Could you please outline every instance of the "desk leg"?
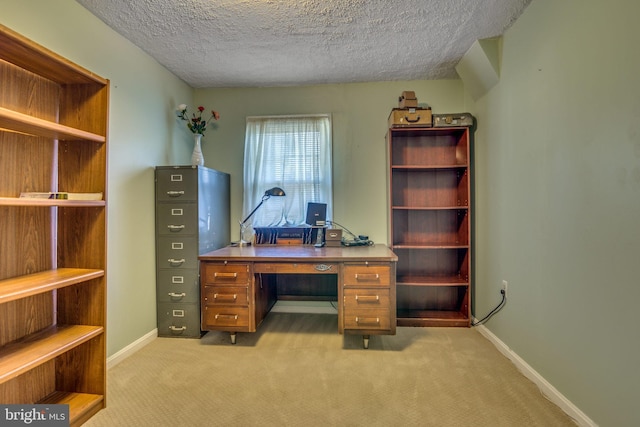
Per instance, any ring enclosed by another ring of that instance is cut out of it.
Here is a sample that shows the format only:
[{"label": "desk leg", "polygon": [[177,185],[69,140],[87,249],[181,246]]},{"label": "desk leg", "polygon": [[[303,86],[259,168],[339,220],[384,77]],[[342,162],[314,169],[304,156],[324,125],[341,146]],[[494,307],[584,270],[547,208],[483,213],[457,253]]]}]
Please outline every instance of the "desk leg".
[{"label": "desk leg", "polygon": [[369,347],[369,335],[364,335],[363,338],[363,345],[364,349],[368,349]]},{"label": "desk leg", "polygon": [[230,332],[231,345],[232,344],[236,344],[236,334],[237,336],[236,332]]}]

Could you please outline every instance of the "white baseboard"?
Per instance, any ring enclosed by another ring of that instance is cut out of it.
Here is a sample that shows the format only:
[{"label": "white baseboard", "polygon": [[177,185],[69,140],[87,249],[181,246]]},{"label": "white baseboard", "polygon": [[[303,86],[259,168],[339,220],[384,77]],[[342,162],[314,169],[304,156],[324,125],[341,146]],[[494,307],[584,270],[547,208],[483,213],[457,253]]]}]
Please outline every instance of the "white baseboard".
[{"label": "white baseboard", "polygon": [[482,335],[495,345],[496,348],[516,366],[521,373],[539,387],[541,391],[547,398],[561,409],[576,422],[577,425],[584,427],[598,427],[596,423],[585,414],[554,387],[543,377],[514,352],[510,348],[488,329],[483,325],[475,326]]},{"label": "white baseboard", "polygon": [[107,358],[107,369],[110,369],[148,344],[154,340],[157,336],[158,332],[156,328],[143,336],[129,345],[119,351],[113,355]]}]

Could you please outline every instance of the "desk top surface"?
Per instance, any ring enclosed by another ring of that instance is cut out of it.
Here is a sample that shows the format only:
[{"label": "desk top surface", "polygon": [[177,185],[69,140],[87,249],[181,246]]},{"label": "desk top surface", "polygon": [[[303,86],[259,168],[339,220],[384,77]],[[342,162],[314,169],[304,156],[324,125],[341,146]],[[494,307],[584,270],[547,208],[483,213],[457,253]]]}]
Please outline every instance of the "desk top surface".
[{"label": "desk top surface", "polygon": [[203,261],[294,261],[301,262],[305,260],[310,261],[330,261],[334,262],[347,261],[373,261],[396,262],[398,258],[386,245],[342,247],[327,247],[317,248],[312,245],[253,245],[244,247],[228,246],[200,255],[199,259]]}]

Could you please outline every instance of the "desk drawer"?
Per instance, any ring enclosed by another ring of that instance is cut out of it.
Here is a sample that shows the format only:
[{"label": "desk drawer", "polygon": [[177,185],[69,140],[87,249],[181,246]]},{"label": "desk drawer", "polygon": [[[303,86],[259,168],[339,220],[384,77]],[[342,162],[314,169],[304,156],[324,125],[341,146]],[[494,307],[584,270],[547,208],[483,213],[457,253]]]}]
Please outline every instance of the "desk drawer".
[{"label": "desk drawer", "polygon": [[368,264],[363,264],[361,265],[345,265],[344,270],[344,285],[347,286],[390,286],[391,280],[391,267],[387,264],[382,265],[378,264],[374,265]]},{"label": "desk drawer", "polygon": [[359,309],[349,310],[345,309],[344,316],[344,329],[357,330],[391,330],[389,311],[388,309]]},{"label": "desk drawer", "polygon": [[344,289],[344,304],[345,312],[348,310],[361,308],[372,309],[382,308],[383,309],[389,310],[390,305],[389,288],[381,288],[377,289],[373,289]]},{"label": "desk drawer", "polygon": [[254,263],[254,269],[255,273],[270,273],[293,274],[338,274],[338,264],[330,263]]},{"label": "desk drawer", "polygon": [[220,286],[205,286],[203,294],[203,304],[210,306],[222,305],[229,306],[247,306],[249,301],[248,296],[248,288],[245,286],[232,287]]},{"label": "desk drawer", "polygon": [[211,328],[248,328],[249,324],[249,309],[245,307],[233,307],[207,306],[203,308],[202,319],[202,328],[208,330]]},{"label": "desk drawer", "polygon": [[249,283],[249,264],[220,264],[206,263],[204,266],[204,284],[241,284],[245,285]]}]

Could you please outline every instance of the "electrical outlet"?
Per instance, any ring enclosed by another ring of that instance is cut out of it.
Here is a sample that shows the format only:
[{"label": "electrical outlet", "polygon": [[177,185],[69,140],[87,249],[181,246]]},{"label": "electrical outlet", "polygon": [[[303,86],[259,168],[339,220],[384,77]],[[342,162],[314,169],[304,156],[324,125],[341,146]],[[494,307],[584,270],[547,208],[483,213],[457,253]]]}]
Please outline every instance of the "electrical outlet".
[{"label": "electrical outlet", "polygon": [[506,296],[507,294],[508,286],[508,282],[506,280],[502,280],[502,286],[501,290],[504,291],[504,295]]}]

